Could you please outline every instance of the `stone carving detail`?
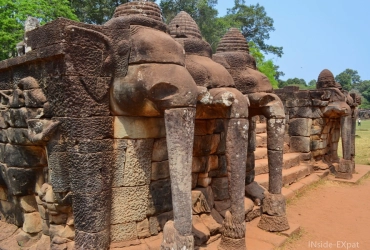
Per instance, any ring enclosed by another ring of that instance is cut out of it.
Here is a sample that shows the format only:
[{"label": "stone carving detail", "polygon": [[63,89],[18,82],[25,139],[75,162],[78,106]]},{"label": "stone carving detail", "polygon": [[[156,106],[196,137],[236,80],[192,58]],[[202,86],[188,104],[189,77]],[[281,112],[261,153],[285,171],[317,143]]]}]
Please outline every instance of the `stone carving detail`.
[{"label": "stone carving detail", "polygon": [[[268,156],[269,186],[268,191],[272,194],[281,195],[282,181],[283,153],[283,142],[282,138],[285,132],[285,120],[284,107],[278,96],[272,93],[272,87],[268,80],[268,78],[256,69],[256,63],[254,59],[249,53],[249,49],[246,41],[238,29],[230,29],[221,40],[217,52],[214,56],[214,60],[222,64],[229,71],[233,78],[236,86],[241,92],[247,96],[250,102],[249,113],[249,122],[251,125],[249,132],[250,143],[248,147],[247,166],[247,173],[245,181],[245,188],[246,194],[259,203],[262,199],[262,203],[269,202],[271,195],[264,197],[263,190],[254,180],[255,172],[254,158],[255,144],[255,121],[253,117],[257,115],[264,115],[267,119],[267,140]],[[289,228],[285,212],[277,215],[275,219],[278,223],[272,223],[272,227],[265,227],[264,219],[269,215],[263,214],[259,226],[265,230],[274,231],[281,231]],[[284,197],[280,195],[281,202],[285,202]]]}]

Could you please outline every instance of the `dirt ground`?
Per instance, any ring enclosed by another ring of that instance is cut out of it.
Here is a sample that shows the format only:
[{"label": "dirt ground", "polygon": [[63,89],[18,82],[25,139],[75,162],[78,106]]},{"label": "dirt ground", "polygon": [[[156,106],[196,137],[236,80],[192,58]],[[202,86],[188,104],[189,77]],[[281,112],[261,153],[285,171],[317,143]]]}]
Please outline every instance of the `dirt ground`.
[{"label": "dirt ground", "polygon": [[329,181],[323,181],[315,187],[305,192],[298,198],[290,203],[287,208],[288,217],[290,222],[299,224],[302,229],[300,236],[294,238],[282,248],[278,249],[291,250],[333,249],[353,249],[370,250],[370,178],[368,177],[360,181],[357,185],[341,183]]}]

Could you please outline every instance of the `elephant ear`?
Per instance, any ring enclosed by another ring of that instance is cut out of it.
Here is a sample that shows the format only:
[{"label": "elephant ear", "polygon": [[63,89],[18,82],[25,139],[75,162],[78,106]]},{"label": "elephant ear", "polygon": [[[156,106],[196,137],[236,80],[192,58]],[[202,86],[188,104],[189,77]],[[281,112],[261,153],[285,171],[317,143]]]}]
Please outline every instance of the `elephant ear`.
[{"label": "elephant ear", "polygon": [[[70,25],[65,28],[66,34],[66,40],[68,45],[66,50],[67,54],[66,56],[67,62],[67,74],[79,77],[79,84],[81,84],[85,90],[96,102],[100,102],[104,99],[108,92],[110,83],[115,69],[114,49],[112,46],[112,40],[101,32],[83,27],[72,25]],[[91,28],[97,29],[95,26]]]},{"label": "elephant ear", "polygon": [[113,65],[114,63],[112,44],[112,40],[101,32],[83,27],[72,25],[70,25],[65,28],[66,33],[67,49],[66,48],[68,63],[67,73],[71,75],[75,75],[93,77],[107,77],[112,76],[113,71],[113,67],[109,70],[107,70],[107,64]]}]

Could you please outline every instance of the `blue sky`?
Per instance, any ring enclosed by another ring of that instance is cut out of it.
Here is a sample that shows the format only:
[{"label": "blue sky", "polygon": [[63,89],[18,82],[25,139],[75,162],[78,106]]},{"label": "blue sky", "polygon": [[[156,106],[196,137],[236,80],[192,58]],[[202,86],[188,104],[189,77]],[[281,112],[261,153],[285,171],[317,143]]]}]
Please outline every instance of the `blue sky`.
[{"label": "blue sky", "polygon": [[[247,5],[258,3],[265,7],[268,16],[272,17],[274,21],[275,32],[270,33],[270,38],[266,43],[276,46],[282,46],[284,54],[280,59],[270,54],[265,57],[272,60],[276,63],[285,74],[283,80],[296,77],[305,79],[307,82],[318,77],[319,73],[326,68],[332,71],[334,76],[349,68],[357,70],[362,80],[370,80],[370,0],[355,0],[353,1],[337,0],[262,0],[258,1],[254,0],[246,0]],[[234,0],[218,0],[217,8],[220,16],[226,15],[227,8],[231,8],[234,4]]]}]

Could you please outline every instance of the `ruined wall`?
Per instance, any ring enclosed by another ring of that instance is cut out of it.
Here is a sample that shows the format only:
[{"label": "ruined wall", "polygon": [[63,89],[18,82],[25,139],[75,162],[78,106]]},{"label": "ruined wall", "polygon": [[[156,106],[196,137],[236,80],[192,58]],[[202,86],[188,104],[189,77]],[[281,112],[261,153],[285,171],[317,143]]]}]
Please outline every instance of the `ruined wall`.
[{"label": "ruined wall", "polygon": [[[338,144],[341,137],[341,119],[348,115],[354,122],[358,103],[348,95],[346,97],[335,89],[299,90],[299,88],[294,86],[289,86],[282,89],[278,89],[274,91],[284,103],[287,125],[287,132],[289,139],[290,152],[301,152],[301,160],[315,160],[314,167],[326,169],[335,163],[339,163],[338,148],[343,146]],[[345,113],[339,114],[336,110],[345,110],[342,105],[350,104],[350,113]],[[350,147],[354,147],[354,136],[352,135],[352,142],[344,150],[350,151]],[[355,134],[355,126],[352,130],[352,134]],[[354,156],[354,152],[350,153]],[[334,164],[337,168],[339,166]],[[323,161],[325,164],[321,164]]]}]

